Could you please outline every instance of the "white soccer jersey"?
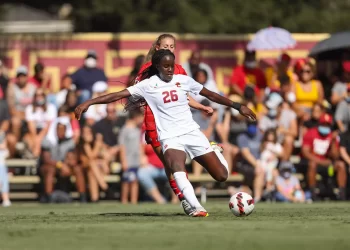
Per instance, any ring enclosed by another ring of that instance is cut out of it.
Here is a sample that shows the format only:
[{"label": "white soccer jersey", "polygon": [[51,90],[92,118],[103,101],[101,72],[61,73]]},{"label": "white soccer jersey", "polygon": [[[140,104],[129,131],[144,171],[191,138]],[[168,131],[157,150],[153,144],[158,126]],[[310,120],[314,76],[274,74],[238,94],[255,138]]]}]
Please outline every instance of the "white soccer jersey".
[{"label": "white soccer jersey", "polygon": [[154,114],[159,140],[162,140],[186,134],[200,128],[198,124],[193,120],[189,105],[188,104],[187,93],[192,93],[196,95],[203,89],[203,85],[202,85],[186,75],[174,75],[172,80],[169,82],[164,82],[157,76],[153,76],[140,82],[135,85],[128,88],[127,89],[133,97],[137,98],[142,97],[144,98]]}]

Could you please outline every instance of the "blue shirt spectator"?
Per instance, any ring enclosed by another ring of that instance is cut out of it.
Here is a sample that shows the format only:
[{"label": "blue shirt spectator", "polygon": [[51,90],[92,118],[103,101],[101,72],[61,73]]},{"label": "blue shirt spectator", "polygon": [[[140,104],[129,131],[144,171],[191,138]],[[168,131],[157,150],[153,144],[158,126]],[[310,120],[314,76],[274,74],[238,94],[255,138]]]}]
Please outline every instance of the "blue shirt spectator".
[{"label": "blue shirt spectator", "polygon": [[75,84],[78,91],[81,91],[79,103],[81,103],[85,101],[91,97],[92,87],[95,82],[102,81],[107,82],[107,78],[103,70],[97,67],[97,56],[95,51],[89,51],[85,59],[84,64],[84,65],[71,75],[72,80],[74,84]]}]

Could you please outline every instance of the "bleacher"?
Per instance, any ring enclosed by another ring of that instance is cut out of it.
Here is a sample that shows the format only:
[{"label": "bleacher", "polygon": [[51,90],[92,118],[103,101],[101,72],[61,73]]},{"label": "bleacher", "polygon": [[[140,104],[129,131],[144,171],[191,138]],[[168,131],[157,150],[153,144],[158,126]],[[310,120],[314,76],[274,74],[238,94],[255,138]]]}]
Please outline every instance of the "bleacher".
[{"label": "bleacher", "polygon": [[[10,171],[14,168],[23,168],[24,170],[21,175],[14,175],[10,173],[9,180],[10,180],[11,190],[10,196],[12,200],[20,199],[33,200],[38,199],[38,186],[41,182],[40,178],[37,173],[37,160],[13,159],[5,161]],[[188,177],[193,184],[201,187],[201,194],[200,194],[202,202],[205,202],[208,196],[211,197],[228,196],[226,188],[228,184],[240,184],[243,180],[243,176],[239,174],[230,175],[228,179],[224,184],[214,185],[217,182],[208,174],[201,174],[199,177],[189,173]],[[114,163],[112,168],[114,168],[113,174],[105,176],[107,183],[116,184],[120,182],[120,175],[116,174],[120,171],[120,166],[118,163]],[[290,159],[294,164],[298,164],[300,160],[299,156],[294,156]],[[304,176],[301,174],[297,174],[299,179],[303,180]],[[75,178],[71,176],[71,182],[75,183]],[[72,193],[73,198],[77,197],[77,193]]]}]

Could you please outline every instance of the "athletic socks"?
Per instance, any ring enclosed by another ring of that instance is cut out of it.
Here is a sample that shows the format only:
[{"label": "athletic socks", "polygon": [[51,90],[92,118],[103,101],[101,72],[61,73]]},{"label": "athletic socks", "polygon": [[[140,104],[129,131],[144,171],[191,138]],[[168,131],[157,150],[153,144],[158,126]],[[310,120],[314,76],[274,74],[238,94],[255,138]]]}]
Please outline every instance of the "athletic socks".
[{"label": "athletic socks", "polygon": [[193,187],[187,178],[187,176],[186,172],[178,172],[174,173],[174,178],[176,182],[178,188],[180,192],[182,192],[183,195],[189,204],[194,208],[202,208],[202,206],[199,202],[195,194]]},{"label": "athletic socks", "polygon": [[170,179],[169,182],[170,186],[175,194],[178,198],[180,201],[184,199],[184,196],[178,187],[176,183],[175,179]]},{"label": "athletic socks", "polygon": [[225,167],[228,173],[229,173],[228,164],[224,157],[220,151],[219,149],[215,148],[213,150],[219,159],[220,161]]}]

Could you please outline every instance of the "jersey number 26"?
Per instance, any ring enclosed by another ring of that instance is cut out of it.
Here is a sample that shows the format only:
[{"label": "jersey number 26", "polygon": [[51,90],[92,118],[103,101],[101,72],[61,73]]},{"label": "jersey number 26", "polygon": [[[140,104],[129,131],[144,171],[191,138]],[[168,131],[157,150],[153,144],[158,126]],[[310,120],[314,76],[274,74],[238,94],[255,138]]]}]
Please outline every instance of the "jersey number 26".
[{"label": "jersey number 26", "polygon": [[168,103],[178,101],[178,97],[177,92],[176,90],[172,90],[170,91],[166,91],[162,92],[163,98],[164,103]]}]

